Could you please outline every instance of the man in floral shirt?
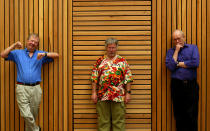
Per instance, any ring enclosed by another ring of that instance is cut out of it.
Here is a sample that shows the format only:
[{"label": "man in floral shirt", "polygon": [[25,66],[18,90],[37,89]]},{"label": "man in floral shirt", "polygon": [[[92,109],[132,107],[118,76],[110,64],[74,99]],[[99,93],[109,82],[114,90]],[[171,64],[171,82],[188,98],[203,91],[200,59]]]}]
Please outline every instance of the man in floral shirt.
[{"label": "man in floral shirt", "polygon": [[108,38],[105,43],[106,50],[107,54],[103,56],[98,59],[92,71],[92,77],[91,75],[92,85],[92,94],[91,98],[95,104],[96,103],[97,103],[96,107],[98,115],[98,131],[110,131],[111,126],[113,131],[124,131],[125,129],[125,106],[123,102],[128,103],[130,99],[131,88],[131,83],[133,80],[132,75],[127,62],[124,58],[116,54],[117,50],[118,42],[119,41],[113,38]]}]

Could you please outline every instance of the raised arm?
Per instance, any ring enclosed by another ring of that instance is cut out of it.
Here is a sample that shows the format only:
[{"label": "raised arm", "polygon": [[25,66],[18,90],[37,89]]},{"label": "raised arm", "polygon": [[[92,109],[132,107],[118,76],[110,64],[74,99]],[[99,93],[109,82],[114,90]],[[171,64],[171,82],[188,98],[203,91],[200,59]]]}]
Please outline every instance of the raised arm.
[{"label": "raised arm", "polygon": [[2,58],[7,58],[9,54],[13,49],[18,48],[22,48],[23,44],[22,46],[21,41],[20,43],[19,41],[15,43],[10,46],[3,51],[2,51],[0,55],[1,55]]},{"label": "raised arm", "polygon": [[44,56],[55,59],[59,57],[59,54],[55,52],[49,52],[47,53],[38,53],[37,58],[38,59],[40,59],[44,57]]}]

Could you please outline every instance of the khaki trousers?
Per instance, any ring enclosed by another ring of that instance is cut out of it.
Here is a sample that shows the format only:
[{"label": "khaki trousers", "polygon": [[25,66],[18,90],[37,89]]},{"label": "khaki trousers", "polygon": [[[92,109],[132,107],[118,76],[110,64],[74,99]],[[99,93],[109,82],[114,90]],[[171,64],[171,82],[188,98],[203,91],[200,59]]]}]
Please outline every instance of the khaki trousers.
[{"label": "khaki trousers", "polygon": [[97,104],[96,108],[98,115],[98,131],[111,131],[111,127],[112,127],[112,131],[125,131],[125,106],[124,102],[120,102],[106,101],[98,101]]},{"label": "khaki trousers", "polygon": [[17,84],[16,91],[16,97],[17,101],[20,111],[21,116],[24,118],[25,122],[25,130],[28,131],[39,131],[39,128],[36,124],[35,120],[38,115],[40,102],[41,102],[42,91],[40,85],[33,86],[29,86],[21,85]]}]

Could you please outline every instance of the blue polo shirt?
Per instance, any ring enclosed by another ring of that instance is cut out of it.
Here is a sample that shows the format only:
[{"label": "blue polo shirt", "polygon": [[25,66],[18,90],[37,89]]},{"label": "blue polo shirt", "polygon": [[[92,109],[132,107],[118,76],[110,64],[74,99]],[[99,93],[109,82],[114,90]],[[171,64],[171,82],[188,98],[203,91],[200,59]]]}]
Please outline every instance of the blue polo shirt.
[{"label": "blue polo shirt", "polygon": [[31,58],[29,55],[29,51],[25,48],[26,49],[18,50],[14,50],[9,53],[8,58],[4,59],[6,60],[10,60],[15,62],[16,63],[17,71],[17,82],[26,83],[33,83],[40,82],[41,80],[41,70],[42,64],[50,62],[54,61],[52,60],[54,59],[47,57],[43,57],[42,59],[38,60],[37,57],[38,53],[45,53],[45,51],[35,50],[33,55]]}]

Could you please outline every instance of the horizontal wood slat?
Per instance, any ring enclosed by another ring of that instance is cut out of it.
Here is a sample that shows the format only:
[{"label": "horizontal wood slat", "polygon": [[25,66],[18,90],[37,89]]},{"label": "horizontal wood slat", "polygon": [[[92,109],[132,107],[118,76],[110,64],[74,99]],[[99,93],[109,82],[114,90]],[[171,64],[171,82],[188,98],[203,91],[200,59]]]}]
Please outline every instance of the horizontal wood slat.
[{"label": "horizontal wood slat", "polygon": [[[151,69],[151,66],[149,65],[131,65],[130,68],[133,69]],[[94,67],[92,66],[74,66],[74,69],[91,69]]]},{"label": "horizontal wood slat", "polygon": [[[142,59],[147,60],[151,60],[151,56],[150,55],[146,56],[128,56],[120,55],[122,56],[127,60],[132,59],[136,59],[141,60]],[[73,56],[73,59],[76,60],[94,60],[99,58],[101,56]]]},{"label": "horizontal wood slat", "polygon": [[[125,41],[121,40],[119,43],[119,45],[130,45],[128,46],[136,45],[140,46],[141,45],[146,45],[151,46],[151,41],[147,40],[149,41],[142,40],[144,41]],[[97,41],[93,40],[95,41],[73,41],[73,45],[103,45],[104,47],[104,43],[105,43],[103,39],[103,41],[101,40],[102,41]],[[122,47],[117,47],[120,48]]]},{"label": "horizontal wood slat", "polygon": [[90,16],[86,17],[80,17],[74,16],[73,19],[73,21],[88,21],[86,20],[91,21],[114,21],[129,20],[151,20],[151,16],[102,16],[94,17]]},{"label": "horizontal wood slat", "polygon": [[151,11],[114,11],[116,12],[110,11],[105,11],[101,12],[91,11],[92,12],[88,11],[84,11],[86,12],[73,12],[73,15],[76,16],[84,16],[82,17],[87,16],[111,16],[109,15],[114,16],[127,16],[131,15],[136,16],[147,15],[151,15]]},{"label": "horizontal wood slat", "polygon": [[[118,54],[121,55],[151,55],[151,51],[118,51]],[[76,56],[77,55],[103,55],[104,53],[104,51],[91,51],[93,52],[87,51],[74,51],[74,53],[72,53]]]},{"label": "horizontal wood slat", "polygon": [[[118,49],[118,51],[125,50],[139,50],[137,51],[142,50],[151,50],[151,46],[119,46]],[[103,50],[104,51],[105,50],[105,46],[75,46],[72,48],[76,51],[77,50],[90,50],[91,47],[91,50]]]},{"label": "horizontal wood slat", "polygon": [[[128,63],[132,65],[147,65],[151,64],[151,61],[149,60],[142,60],[138,61],[132,60],[127,60]],[[77,65],[87,65],[91,64],[91,65],[95,64],[95,61],[75,61],[74,63],[75,67]]]},{"label": "horizontal wood slat", "polygon": [[120,5],[122,6],[129,5],[131,6],[136,5],[134,6],[141,5],[149,5],[149,6],[151,5],[151,1],[119,1],[121,2],[117,1],[112,1],[106,2],[100,1],[102,2],[98,1],[100,2],[74,2],[73,5],[74,7],[79,6],[89,6],[87,7],[94,6],[117,6],[115,5],[120,6]]},{"label": "horizontal wood slat", "polygon": [[86,25],[88,26],[75,26],[74,25],[73,30],[81,31],[80,30],[86,31],[91,30],[89,31],[94,30],[110,30],[108,31],[112,30],[110,31],[115,30],[122,30],[120,31],[125,30],[129,30],[127,31],[134,30],[140,30],[138,31],[143,30],[151,30],[151,27],[149,26],[144,25],[142,26],[97,26],[97,29],[95,24],[94,26]]},{"label": "horizontal wood slat", "polygon": [[[137,75],[133,76],[135,80],[136,79],[151,79],[151,74],[149,75]],[[90,75],[75,75],[74,74],[73,79],[90,79]]]},{"label": "horizontal wood slat", "polygon": [[138,41],[137,40],[141,41],[146,40],[144,41],[151,40],[151,36],[147,36],[143,35],[139,36],[130,36],[126,35],[122,36],[118,35],[112,36],[114,35],[106,36],[89,36],[87,32],[87,35],[83,36],[73,36],[73,39],[76,40],[102,40],[106,39],[105,40],[109,37],[113,37],[119,40],[134,40]]},{"label": "horizontal wood slat", "polygon": [[[127,119],[135,119],[140,118],[138,119],[145,118],[151,118],[151,114],[150,113],[142,114],[135,114],[135,115],[131,113],[127,113],[126,116]],[[93,114],[88,113],[90,114],[84,114],[86,113],[83,114],[79,114],[75,113],[74,116],[74,118],[96,118],[96,115],[98,115],[93,113]]]},{"label": "horizontal wood slat", "polygon": [[108,26],[114,25],[118,25],[116,26],[123,25],[133,25],[131,26],[136,25],[143,26],[141,25],[145,26],[143,25],[147,26],[151,25],[152,22],[150,21],[131,21],[127,20],[121,21],[89,21],[85,20],[87,21],[74,21],[73,23],[74,27],[76,25],[81,25],[79,26],[84,25],[82,26],[87,25],[102,25],[100,26],[106,25],[110,25]]},{"label": "horizontal wood slat", "polygon": [[[75,80],[74,79],[73,84],[91,84],[91,82],[86,80]],[[139,84],[137,83],[146,84],[151,84],[151,80],[136,80],[132,83],[135,84]]]},{"label": "horizontal wood slat", "polygon": [[134,10],[132,11],[140,10],[151,11],[151,6],[132,6],[132,9],[131,6],[123,6],[123,9],[122,6],[111,6],[103,7],[105,6],[100,6],[100,8],[98,7],[73,7],[73,10],[76,11],[111,11],[109,10],[115,11],[119,11]]},{"label": "horizontal wood slat", "polygon": [[96,36],[101,35],[122,35],[120,36],[125,35],[129,35],[133,36],[138,35],[136,36],[143,35],[151,35],[151,31],[122,31],[124,32],[120,31],[108,31],[110,32],[104,31],[74,31],[73,34],[74,35],[80,36],[85,35],[92,36],[92,35]]}]

